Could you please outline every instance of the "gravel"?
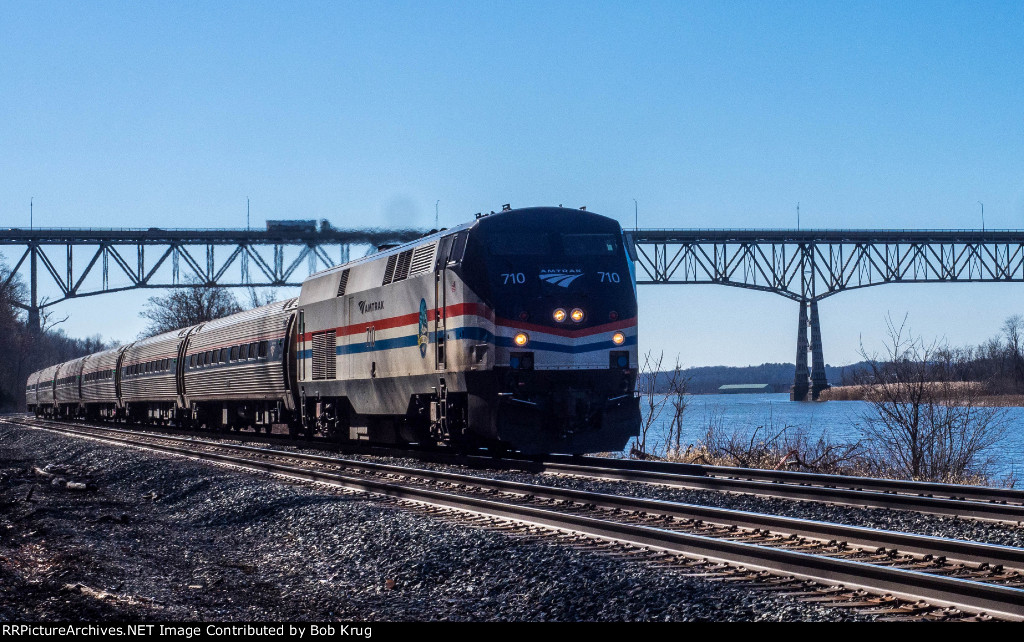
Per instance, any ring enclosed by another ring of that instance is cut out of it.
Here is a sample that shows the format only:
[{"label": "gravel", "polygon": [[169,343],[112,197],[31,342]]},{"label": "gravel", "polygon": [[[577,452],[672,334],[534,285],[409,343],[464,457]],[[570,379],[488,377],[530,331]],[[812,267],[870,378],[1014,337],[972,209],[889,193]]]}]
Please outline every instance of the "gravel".
[{"label": "gravel", "polygon": [[1015,524],[981,521],[889,509],[855,507],[706,490],[676,488],[646,483],[591,479],[562,475],[487,471],[435,464],[409,459],[351,456],[355,459],[449,471],[512,481],[568,488],[584,491],[663,500],[852,525],[885,530],[922,534],[1024,548],[1024,528]]},{"label": "gravel", "polygon": [[[854,620],[871,618],[845,610],[822,607],[765,592],[753,592],[721,582],[567,546],[458,524],[366,496],[185,460],[0,423],[0,621],[213,620],[407,621],[412,620],[622,621],[653,620],[767,621],[772,620]],[[69,480],[95,482],[98,492],[70,491],[30,471],[46,467]],[[559,483],[592,484],[563,478]]]}]

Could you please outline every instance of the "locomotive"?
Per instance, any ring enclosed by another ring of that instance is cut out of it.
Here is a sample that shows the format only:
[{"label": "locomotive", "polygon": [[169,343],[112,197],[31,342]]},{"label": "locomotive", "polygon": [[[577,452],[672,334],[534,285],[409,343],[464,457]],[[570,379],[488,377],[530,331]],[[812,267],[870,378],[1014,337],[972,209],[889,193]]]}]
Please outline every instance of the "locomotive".
[{"label": "locomotive", "polygon": [[254,429],[268,431],[283,423],[293,435],[322,435],[332,439],[393,444],[423,444],[513,450],[526,454],[620,451],[639,430],[636,279],[633,258],[617,221],[580,209],[543,207],[506,209],[473,220],[314,274],[303,282],[298,297],[145,339],[40,370],[29,376],[26,393],[29,410],[37,415],[137,423],[170,424],[221,430]]}]

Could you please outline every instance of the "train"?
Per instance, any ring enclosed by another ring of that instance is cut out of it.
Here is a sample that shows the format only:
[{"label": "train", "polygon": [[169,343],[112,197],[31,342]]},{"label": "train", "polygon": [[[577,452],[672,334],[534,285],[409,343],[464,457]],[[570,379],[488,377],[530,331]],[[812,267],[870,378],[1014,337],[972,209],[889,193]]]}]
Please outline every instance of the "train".
[{"label": "train", "polygon": [[189,427],[220,431],[249,430],[324,437],[339,441],[475,448],[531,454],[618,452],[638,433],[641,419],[636,385],[638,372],[635,256],[617,221],[580,208],[538,207],[515,209],[505,206],[499,213],[479,214],[472,220],[313,274],[302,283],[298,297],[136,341],[33,372],[26,381],[28,411],[46,417]]}]

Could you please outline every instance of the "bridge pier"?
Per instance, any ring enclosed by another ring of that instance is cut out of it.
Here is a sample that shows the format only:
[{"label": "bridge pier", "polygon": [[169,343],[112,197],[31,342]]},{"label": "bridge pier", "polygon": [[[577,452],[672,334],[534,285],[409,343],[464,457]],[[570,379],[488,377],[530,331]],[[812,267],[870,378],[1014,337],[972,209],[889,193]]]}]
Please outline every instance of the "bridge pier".
[{"label": "bridge pier", "polygon": [[811,340],[810,347],[812,355],[811,384],[811,396],[813,400],[817,400],[821,392],[830,387],[827,380],[823,355],[821,335],[817,301],[813,300],[809,303],[810,309]]},{"label": "bridge pier", "polygon": [[[821,391],[830,387],[825,373],[818,309],[816,300],[800,301],[795,374],[790,394],[791,400],[798,401],[817,400]],[[811,368],[808,370],[808,352],[811,352]],[[810,329],[810,341],[808,341],[808,325]]]},{"label": "bridge pier", "polygon": [[797,346],[795,364],[796,362],[794,381],[790,394],[791,401],[806,401],[810,386],[807,359],[808,346],[807,341],[807,315],[805,302],[801,300],[799,312]]},{"label": "bridge pier", "polygon": [[30,305],[28,309],[28,326],[31,332],[38,333],[41,331],[41,325],[40,308],[38,304],[38,273],[37,275],[38,250],[37,246],[33,244],[30,248]]}]

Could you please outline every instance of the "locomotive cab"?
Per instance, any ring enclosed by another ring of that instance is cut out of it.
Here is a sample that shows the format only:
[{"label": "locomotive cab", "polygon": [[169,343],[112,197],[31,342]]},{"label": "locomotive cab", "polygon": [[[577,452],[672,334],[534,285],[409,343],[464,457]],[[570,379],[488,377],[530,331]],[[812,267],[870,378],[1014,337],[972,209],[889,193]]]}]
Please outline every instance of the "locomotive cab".
[{"label": "locomotive cab", "polygon": [[634,274],[625,249],[620,226],[614,220],[583,211],[557,208],[530,208],[482,218],[471,229],[460,270],[468,288],[477,293],[494,314],[494,367],[489,373],[467,372],[470,423],[477,434],[489,433],[497,441],[514,444],[521,452],[588,452],[621,450],[640,427],[639,401],[634,394],[637,370],[637,309]]}]

